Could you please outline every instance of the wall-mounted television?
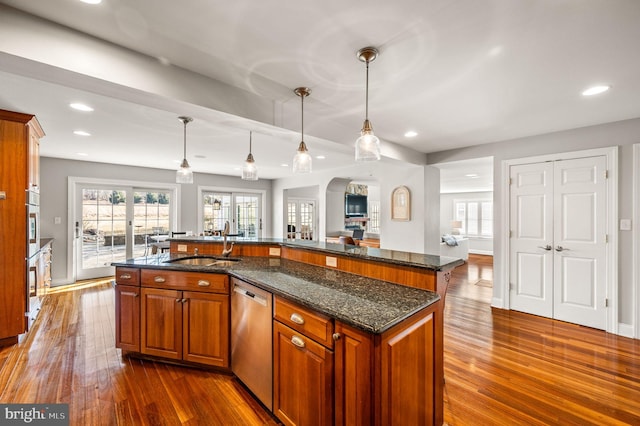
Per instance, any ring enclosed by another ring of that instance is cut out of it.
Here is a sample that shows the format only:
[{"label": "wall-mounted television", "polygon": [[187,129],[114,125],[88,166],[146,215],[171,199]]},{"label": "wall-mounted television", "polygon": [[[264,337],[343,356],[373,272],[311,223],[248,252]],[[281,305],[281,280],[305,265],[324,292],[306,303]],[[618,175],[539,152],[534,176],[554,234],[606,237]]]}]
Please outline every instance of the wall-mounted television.
[{"label": "wall-mounted television", "polygon": [[367,195],[346,194],[345,199],[345,217],[363,217],[367,216]]}]

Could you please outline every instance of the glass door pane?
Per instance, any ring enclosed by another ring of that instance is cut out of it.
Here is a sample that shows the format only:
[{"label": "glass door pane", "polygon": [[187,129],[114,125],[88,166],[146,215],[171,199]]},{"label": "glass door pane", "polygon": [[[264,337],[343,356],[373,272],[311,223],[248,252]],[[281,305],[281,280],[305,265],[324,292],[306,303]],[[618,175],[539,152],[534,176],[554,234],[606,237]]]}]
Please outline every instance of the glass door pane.
[{"label": "glass door pane", "polygon": [[259,201],[260,197],[258,195],[238,194],[234,198],[236,232],[239,236],[253,238],[259,237],[260,224],[259,209]]},{"label": "glass door pane", "polygon": [[126,260],[127,199],[125,191],[116,189],[83,188],[81,192],[81,225],[77,227],[78,250],[80,254],[78,264],[78,278],[87,278],[110,275],[112,270],[111,263]]},{"label": "glass door pane", "polygon": [[148,190],[136,190],[134,193],[134,216],[133,220],[134,228],[133,258],[151,254],[150,247],[152,243],[166,240],[169,236],[170,226],[170,209],[171,193],[168,191]]},{"label": "glass door pane", "polygon": [[204,233],[207,235],[220,235],[224,227],[225,222],[227,221],[231,222],[231,194],[219,193],[210,193],[204,193],[204,212],[203,216],[204,220]]}]

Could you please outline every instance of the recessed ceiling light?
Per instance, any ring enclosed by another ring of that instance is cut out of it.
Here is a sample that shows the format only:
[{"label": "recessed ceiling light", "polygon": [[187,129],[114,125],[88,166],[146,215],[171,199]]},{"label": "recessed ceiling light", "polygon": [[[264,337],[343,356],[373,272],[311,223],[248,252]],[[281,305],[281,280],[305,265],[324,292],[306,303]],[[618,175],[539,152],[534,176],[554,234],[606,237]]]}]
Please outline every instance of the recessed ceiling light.
[{"label": "recessed ceiling light", "polygon": [[93,4],[91,5],[99,4],[103,1],[101,0],[79,0],[82,2],[88,4]]},{"label": "recessed ceiling light", "polygon": [[503,46],[497,45],[499,46],[495,46],[488,51],[488,55],[493,57],[497,56],[501,54],[503,50]]},{"label": "recessed ceiling light", "polygon": [[79,152],[77,153],[76,154],[76,155],[81,156],[88,156],[88,154],[83,152]]},{"label": "recessed ceiling light", "polygon": [[77,110],[87,112],[91,112],[95,110],[91,107],[87,105],[80,103],[71,103],[69,106],[74,109]]},{"label": "recessed ceiling light", "polygon": [[85,131],[81,130],[76,130],[73,132],[75,135],[84,136],[91,136],[91,134]]},{"label": "recessed ceiling light", "polygon": [[282,167],[289,167],[288,164],[283,163],[279,165]]},{"label": "recessed ceiling light", "polygon": [[611,86],[607,85],[598,85],[589,88],[583,91],[582,94],[584,96],[591,96],[603,93],[609,90]]},{"label": "recessed ceiling light", "polygon": [[322,159],[320,160],[327,158],[323,155],[319,155],[314,158],[318,159]]},{"label": "recessed ceiling light", "polygon": [[201,159],[205,159],[206,157],[205,155],[197,154],[199,155],[194,155],[195,158]]},{"label": "recessed ceiling light", "polygon": [[478,178],[479,176],[478,174],[472,173],[470,174],[465,174],[465,177],[472,178]]},{"label": "recessed ceiling light", "polygon": [[405,137],[410,138],[417,136],[419,134],[415,131],[407,131],[404,135]]}]

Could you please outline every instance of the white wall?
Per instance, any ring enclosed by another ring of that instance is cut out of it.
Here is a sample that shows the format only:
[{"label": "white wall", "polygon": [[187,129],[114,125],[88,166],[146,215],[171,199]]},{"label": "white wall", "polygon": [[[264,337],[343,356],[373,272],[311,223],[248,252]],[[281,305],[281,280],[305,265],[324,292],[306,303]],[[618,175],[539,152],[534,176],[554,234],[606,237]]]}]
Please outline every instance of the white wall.
[{"label": "white wall", "polygon": [[[486,191],[484,192],[443,193],[440,194],[440,234],[450,234],[452,230],[451,227],[451,222],[454,218],[454,201],[459,200],[493,200],[493,191]],[[479,238],[469,237],[469,252],[479,254],[493,255],[493,238]]]},{"label": "white wall", "polygon": [[[367,180],[374,179],[380,182],[381,218],[380,248],[420,253],[426,253],[427,247],[439,244],[439,197],[427,200],[425,194],[427,185],[433,187],[435,191],[439,191],[439,179],[433,178],[432,166],[418,166],[392,161],[381,161],[374,164],[355,164],[348,169],[337,169],[333,171],[303,175],[273,181],[273,218],[282,217],[286,208],[284,196],[286,190],[319,184],[319,206],[329,206],[328,197],[332,198],[337,192],[333,187],[335,178],[339,178],[341,187],[339,213],[329,212],[321,208],[319,212],[319,240],[324,240],[327,234],[327,223],[337,224],[336,220],[328,220],[327,215],[339,215],[342,224],[340,229],[330,229],[329,233],[343,229],[344,187],[341,182],[359,181],[359,177],[366,176]],[[390,220],[390,200],[393,189],[402,185],[407,186],[411,192],[411,220],[406,222]],[[276,219],[273,231],[275,235],[282,235],[284,225]],[[426,217],[436,217],[435,221],[425,221]],[[338,205],[337,194],[333,204]]]},{"label": "white wall", "polygon": [[[433,164],[490,156],[494,157],[494,305],[500,307],[504,284],[501,278],[506,263],[502,245],[503,236],[502,223],[509,220],[501,216],[504,201],[500,191],[507,177],[502,176],[502,162],[509,159],[525,158],[534,156],[614,146],[619,146],[619,175],[618,212],[621,219],[632,218],[633,200],[637,195],[633,193],[632,183],[633,179],[633,144],[640,142],[640,118],[616,122],[495,143],[429,154],[428,163]],[[618,266],[618,316],[621,330],[634,330],[638,328],[634,315],[634,285],[633,274],[632,235],[631,231],[618,231],[618,245],[619,259]]]},{"label": "white wall", "polygon": [[[41,237],[46,238],[54,238],[53,249],[52,279],[54,285],[69,284],[73,272],[67,270],[69,248],[68,242],[73,232],[73,224],[68,223],[68,176],[142,182],[175,184],[175,171],[148,168],[124,166],[82,161],[75,161],[44,157],[41,160],[41,187],[40,208]],[[198,210],[197,189],[198,185],[228,188],[241,188],[266,191],[264,202],[263,232],[265,237],[272,237],[272,219],[271,180],[245,181],[235,177],[194,173],[194,184],[180,185],[180,205],[178,211],[178,222],[177,229],[198,231]],[[54,224],[54,217],[61,217],[61,224]]]}]

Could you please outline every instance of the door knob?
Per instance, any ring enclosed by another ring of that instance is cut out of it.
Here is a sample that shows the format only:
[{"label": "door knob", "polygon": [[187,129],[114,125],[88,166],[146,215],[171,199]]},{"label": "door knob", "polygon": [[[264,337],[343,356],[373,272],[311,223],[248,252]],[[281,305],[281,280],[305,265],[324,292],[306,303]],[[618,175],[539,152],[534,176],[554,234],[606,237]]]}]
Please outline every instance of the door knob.
[{"label": "door knob", "polygon": [[544,246],[538,246],[538,247],[547,251],[548,251],[552,250],[552,246],[551,245],[548,245]]}]

